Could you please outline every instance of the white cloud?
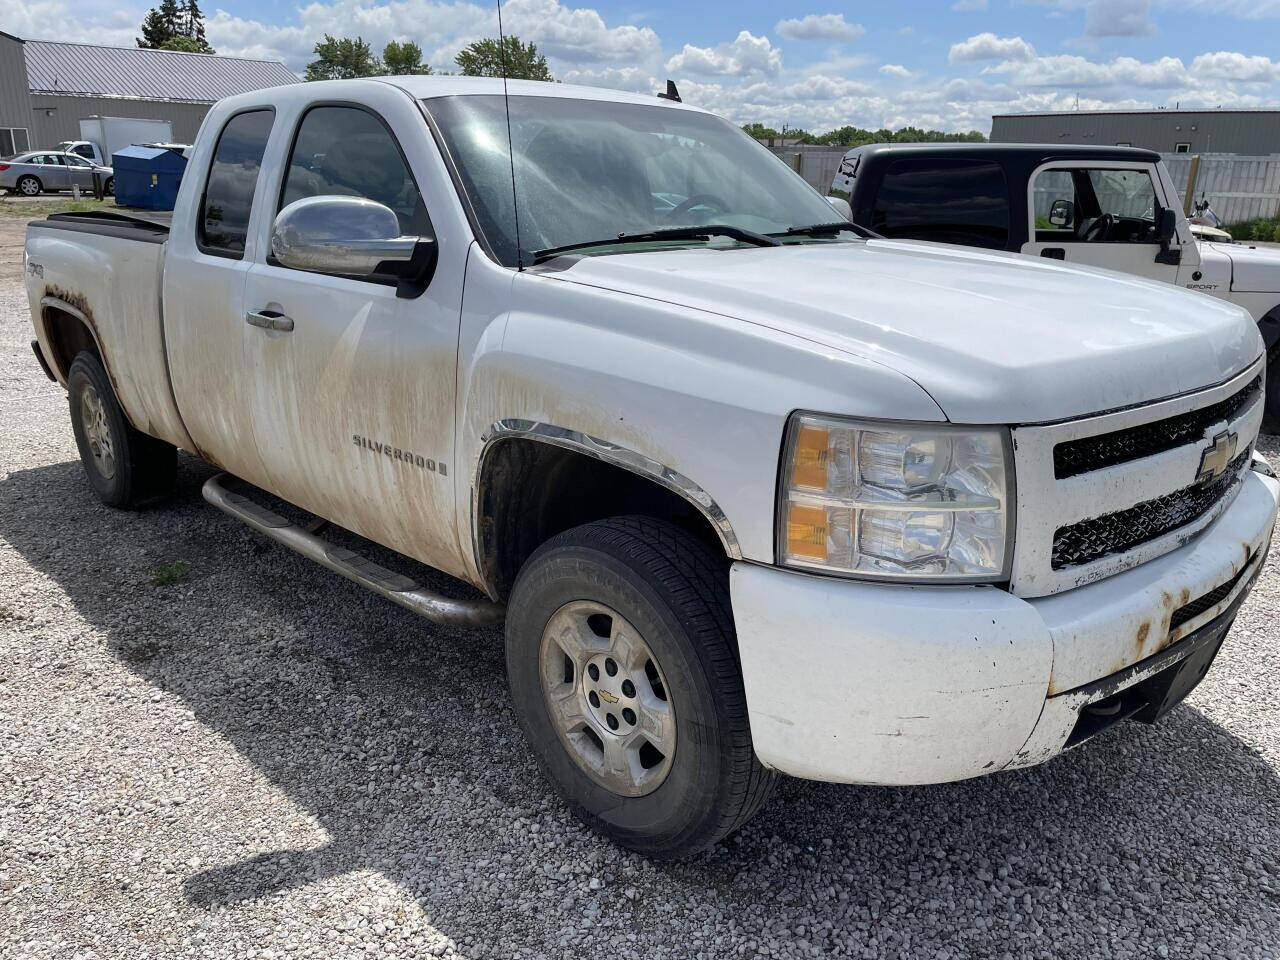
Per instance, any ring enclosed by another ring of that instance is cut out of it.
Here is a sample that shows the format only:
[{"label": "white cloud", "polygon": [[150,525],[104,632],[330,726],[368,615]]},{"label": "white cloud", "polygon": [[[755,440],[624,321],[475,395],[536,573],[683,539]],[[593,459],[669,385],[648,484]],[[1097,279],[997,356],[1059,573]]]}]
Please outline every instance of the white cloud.
[{"label": "white cloud", "polygon": [[783,19],[776,24],[777,33],[785,38],[798,40],[853,41],[865,34],[865,28],[860,24],[847,22],[842,14],[827,13],[829,14],[810,14],[798,19]]},{"label": "white cloud", "polygon": [[774,47],[766,36],[758,37],[743,29],[732,43],[713,47],[701,47],[685,44],[681,52],[670,58],[666,64],[667,71],[673,73],[687,72],[704,75],[746,76],[752,74],[776,75],[782,68],[780,51]]},{"label": "white cloud", "polygon": [[1150,0],[1090,0],[1086,13],[1085,36],[1090,37],[1145,36],[1155,33],[1154,24],[1149,20]]},{"label": "white cloud", "polygon": [[1191,62],[1191,73],[1197,77],[1224,79],[1250,83],[1273,82],[1280,78],[1280,63],[1275,62],[1264,56],[1250,56],[1235,52],[1219,51],[1199,55]]},{"label": "white cloud", "polygon": [[886,75],[902,78],[909,78],[913,76],[912,72],[905,67],[897,64],[885,64],[879,67],[879,72]]},{"label": "white cloud", "polygon": [[988,9],[988,0],[956,0],[951,7],[952,11],[959,12],[973,12],[984,11]]},{"label": "white cloud", "polygon": [[1131,57],[1119,57],[1104,63],[1091,61],[1077,55],[1054,55],[1021,62],[1007,62],[988,68],[988,72],[1007,74],[1011,82],[1019,85],[1064,87],[1069,90],[1083,88],[1113,88],[1117,90],[1133,87],[1156,89],[1177,89],[1191,80],[1181,59],[1168,56],[1148,63]]},{"label": "white cloud", "polygon": [[1012,61],[1034,59],[1036,54],[1033,46],[1019,36],[1011,37],[1001,37],[989,32],[984,32],[952,45],[949,54],[949,61],[953,63],[973,61],[994,60]]}]

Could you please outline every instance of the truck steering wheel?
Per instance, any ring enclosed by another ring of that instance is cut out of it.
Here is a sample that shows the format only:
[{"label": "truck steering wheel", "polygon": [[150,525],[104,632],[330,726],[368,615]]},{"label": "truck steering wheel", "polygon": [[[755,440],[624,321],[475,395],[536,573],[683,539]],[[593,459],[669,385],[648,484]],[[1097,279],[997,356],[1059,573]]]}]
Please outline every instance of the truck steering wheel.
[{"label": "truck steering wheel", "polygon": [[1094,220],[1084,232],[1081,238],[1081,242],[1104,242],[1110,237],[1116,223],[1116,217],[1110,213],[1104,213]]}]

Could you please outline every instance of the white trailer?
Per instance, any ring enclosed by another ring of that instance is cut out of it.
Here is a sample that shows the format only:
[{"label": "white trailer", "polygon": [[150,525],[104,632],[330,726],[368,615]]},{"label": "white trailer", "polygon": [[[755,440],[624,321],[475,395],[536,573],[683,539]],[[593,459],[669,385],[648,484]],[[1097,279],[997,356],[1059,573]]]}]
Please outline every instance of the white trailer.
[{"label": "white trailer", "polygon": [[59,143],[57,149],[77,154],[100,165],[110,166],[112,156],[116,151],[135,144],[168,143],[174,141],[171,122],[162,120],[94,116],[79,120],[80,140]]}]

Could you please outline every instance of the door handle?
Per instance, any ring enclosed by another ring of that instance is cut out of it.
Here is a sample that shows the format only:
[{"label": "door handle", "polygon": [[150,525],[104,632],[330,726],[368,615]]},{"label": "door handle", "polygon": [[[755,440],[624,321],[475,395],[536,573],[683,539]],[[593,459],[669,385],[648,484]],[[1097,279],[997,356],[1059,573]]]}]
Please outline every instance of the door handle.
[{"label": "door handle", "polygon": [[1041,250],[1040,256],[1043,258],[1061,260],[1065,261],[1065,248],[1045,248]]},{"label": "door handle", "polygon": [[294,320],[276,311],[268,310],[263,310],[256,312],[248,312],[245,317],[247,324],[265,329],[286,332],[292,331],[294,327]]}]

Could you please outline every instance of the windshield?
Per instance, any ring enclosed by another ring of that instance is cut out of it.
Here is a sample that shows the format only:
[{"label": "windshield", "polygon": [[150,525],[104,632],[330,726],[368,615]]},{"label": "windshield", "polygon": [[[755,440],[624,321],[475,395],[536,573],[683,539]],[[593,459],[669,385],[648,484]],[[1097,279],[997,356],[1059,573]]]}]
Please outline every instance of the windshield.
[{"label": "windshield", "polygon": [[[725,225],[763,234],[842,219],[819,195],[781,161],[730,123],[711,115],[663,106],[578,99],[514,96],[510,98],[510,127],[515,156],[515,178],[522,263],[530,265],[537,251],[678,227]],[[469,95],[425,100],[454,161],[483,233],[499,260],[510,267],[517,264],[511,165],[503,96]],[[660,245],[706,243],[695,239],[663,240]],[[711,243],[736,247],[739,242],[719,235]],[[621,247],[601,247],[582,253],[615,252]]]}]

